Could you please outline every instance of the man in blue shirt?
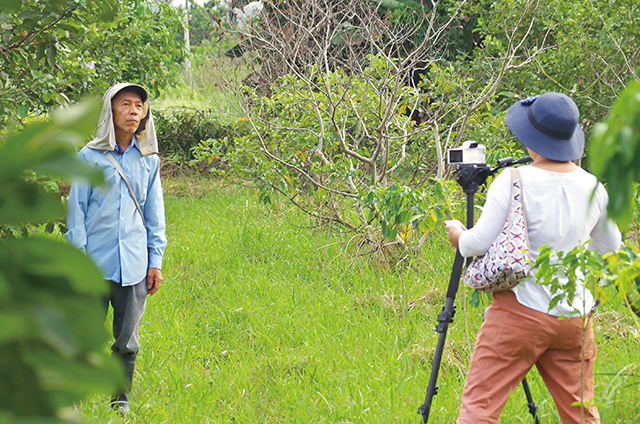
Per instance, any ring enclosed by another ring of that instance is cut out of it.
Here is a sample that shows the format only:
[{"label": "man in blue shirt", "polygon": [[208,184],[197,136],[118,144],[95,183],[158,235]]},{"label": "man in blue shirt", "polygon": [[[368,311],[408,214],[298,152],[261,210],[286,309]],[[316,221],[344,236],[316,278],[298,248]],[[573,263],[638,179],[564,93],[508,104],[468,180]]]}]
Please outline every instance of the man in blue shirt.
[{"label": "man in blue shirt", "polygon": [[154,295],[162,281],[162,258],[166,245],[163,195],[159,172],[159,161],[156,135],[146,90],[140,85],[120,83],[109,88],[103,98],[103,106],[98,125],[97,136],[78,153],[78,158],[103,170],[107,185],[95,188],[83,181],[74,181],[69,195],[66,240],[89,255],[102,271],[111,288],[111,297],[104,302],[113,306],[113,333],[115,340],[111,351],[123,360],[127,372],[128,384],[110,401],[123,415],[129,412],[128,393],[132,381],[136,357],[139,350],[139,327],[145,308],[147,294]]}]

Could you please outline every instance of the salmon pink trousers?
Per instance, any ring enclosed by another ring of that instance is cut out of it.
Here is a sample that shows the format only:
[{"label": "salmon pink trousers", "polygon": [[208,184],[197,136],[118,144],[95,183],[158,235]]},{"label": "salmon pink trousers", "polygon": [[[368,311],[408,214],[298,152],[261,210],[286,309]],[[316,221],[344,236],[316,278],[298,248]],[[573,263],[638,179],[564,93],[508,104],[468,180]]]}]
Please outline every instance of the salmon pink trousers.
[{"label": "salmon pink trousers", "polygon": [[590,317],[583,330],[584,319],[580,318],[563,319],[536,311],[520,304],[511,290],[494,294],[492,303],[485,312],[485,320],[480,329],[470,361],[469,371],[463,393],[460,412],[457,424],[499,424],[499,418],[511,392],[516,389],[533,365],[537,368],[554,400],[563,424],[584,423],[601,423],[596,406],[589,407],[571,406],[583,398],[587,404],[594,396],[594,384],[593,367],[596,355],[594,336]]}]

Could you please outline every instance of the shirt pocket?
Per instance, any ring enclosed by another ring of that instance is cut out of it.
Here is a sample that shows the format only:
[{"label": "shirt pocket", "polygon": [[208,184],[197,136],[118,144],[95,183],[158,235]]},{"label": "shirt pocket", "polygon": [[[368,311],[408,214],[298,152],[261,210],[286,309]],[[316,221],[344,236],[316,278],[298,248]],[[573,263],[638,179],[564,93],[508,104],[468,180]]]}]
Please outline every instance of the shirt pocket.
[{"label": "shirt pocket", "polygon": [[101,166],[103,172],[106,185],[105,190],[108,190],[108,187],[113,187],[119,182],[120,178],[117,171],[115,167],[113,167],[109,162],[108,166]]},{"label": "shirt pocket", "polygon": [[109,161],[106,156],[89,163],[103,172],[104,180],[104,185],[93,187],[92,190],[98,195],[101,200],[103,195],[104,196],[108,195],[119,184],[120,178],[116,169]]},{"label": "shirt pocket", "polygon": [[150,172],[151,172],[149,164],[143,159],[134,161],[130,164],[126,173],[132,188],[142,209],[146,201],[149,183]]}]

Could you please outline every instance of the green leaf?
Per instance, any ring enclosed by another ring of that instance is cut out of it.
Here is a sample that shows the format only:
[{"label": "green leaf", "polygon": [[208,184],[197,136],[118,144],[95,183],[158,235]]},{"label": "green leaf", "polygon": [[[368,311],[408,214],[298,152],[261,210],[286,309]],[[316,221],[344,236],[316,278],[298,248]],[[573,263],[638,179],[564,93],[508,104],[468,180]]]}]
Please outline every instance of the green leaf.
[{"label": "green leaf", "polygon": [[[36,60],[40,60],[44,58],[46,53],[46,44],[42,43],[41,43],[37,45],[37,49]],[[31,71],[31,75],[35,78],[39,78],[40,74],[40,73],[34,70],[35,71]]]},{"label": "green leaf", "polygon": [[45,181],[41,183],[46,192],[51,193],[57,193],[59,188],[57,183],[53,181]]},{"label": "green leaf", "polygon": [[48,234],[54,233],[52,232],[54,231],[56,226],[54,222],[49,222],[46,224],[45,231]]},{"label": "green leaf", "polygon": [[24,19],[30,17],[30,16],[38,14],[37,12],[30,10],[27,10],[20,12],[18,15],[19,18]]},{"label": "green leaf", "polygon": [[104,176],[102,171],[98,168],[92,166],[83,161],[81,161],[72,156],[65,155],[33,167],[33,171],[60,176],[72,176],[76,179],[87,181],[93,186],[99,186],[104,184]]},{"label": "green leaf", "polygon": [[3,7],[5,10],[10,12],[19,10],[21,8],[22,4],[21,0],[3,0]]},{"label": "green leaf", "polygon": [[28,354],[28,360],[38,371],[40,381],[44,389],[54,392],[59,396],[66,398],[63,404],[67,404],[76,400],[84,393],[92,391],[101,391],[109,393],[121,379],[123,372],[119,367],[116,361],[101,361],[104,365],[100,367],[93,366],[85,361],[76,360],[71,361],[55,352],[48,349],[35,348]]},{"label": "green leaf", "polygon": [[375,199],[375,195],[372,191],[370,192],[369,192],[363,203],[366,205],[369,205],[373,203]]},{"label": "green leaf", "polygon": [[607,183],[610,199],[607,210],[610,216],[622,229],[626,228],[633,216],[633,183],[640,180],[640,171],[637,166],[637,160],[640,156],[640,120],[637,113],[640,108],[640,81],[631,81],[619,96],[606,119],[595,126],[588,152],[589,162],[593,172],[601,180]]},{"label": "green leaf", "polygon": [[47,47],[46,49],[46,53],[47,63],[53,68],[56,64],[57,55],[57,51],[56,47],[54,43],[50,43]]},{"label": "green leaf", "polygon": [[[58,111],[52,114],[52,119],[47,122],[35,122],[26,126],[19,132],[11,132],[0,146],[0,180],[10,175],[16,176],[28,170],[50,162],[55,169],[55,162],[61,157],[73,155],[77,146],[85,141],[87,136],[94,130],[100,107],[100,101],[96,99],[66,108],[62,111]],[[78,166],[65,170],[63,175],[73,177],[76,169],[82,170],[82,174],[86,174],[86,167]]]},{"label": "green leaf", "polygon": [[430,230],[428,223],[426,218],[424,218],[420,220],[418,227],[420,231],[424,234],[428,234]]},{"label": "green leaf", "polygon": [[49,345],[59,352],[67,356],[74,356],[78,351],[72,331],[64,315],[57,308],[46,305],[34,305],[31,310],[39,323],[43,338]]},{"label": "green leaf", "polygon": [[387,220],[382,220],[381,224],[381,228],[382,236],[385,238],[389,239],[389,227],[386,221]]},{"label": "green leaf", "polygon": [[443,197],[444,190],[443,189],[443,185],[441,181],[437,181],[435,184],[435,195],[438,200],[442,199]]},{"label": "green leaf", "polygon": [[3,412],[0,416],[0,423],[7,424],[30,422],[28,418],[18,419],[14,416],[30,416],[29,418],[39,415],[43,417],[32,418],[35,423],[45,421],[47,416],[53,417],[55,412],[48,397],[40,386],[36,374],[32,368],[26,364],[24,349],[13,343],[0,344],[0,368],[3,372],[3,377],[0,381],[0,402]]},{"label": "green leaf", "polygon": [[0,188],[0,222],[11,224],[16,224],[37,223],[52,219],[61,218],[65,215],[65,209],[60,200],[57,196],[51,193],[47,193],[41,186],[23,181],[19,181],[9,182]]},{"label": "green leaf", "polygon": [[476,307],[480,306],[481,302],[481,292],[477,290],[473,290],[470,301],[470,306],[475,307]]},{"label": "green leaf", "polygon": [[81,134],[88,135],[92,133],[95,129],[102,105],[102,101],[98,98],[87,98],[81,103],[68,107],[56,109],[52,114],[52,120],[63,129],[76,131]]},{"label": "green leaf", "polygon": [[21,119],[23,119],[27,117],[29,112],[29,106],[27,105],[21,105],[19,106],[18,107],[18,117]]},{"label": "green leaf", "polygon": [[58,25],[58,28],[62,29],[69,32],[71,34],[76,34],[80,30],[79,27],[70,24],[66,24],[62,23]]},{"label": "green leaf", "polygon": [[374,217],[376,216],[376,212],[375,209],[369,209],[367,213],[367,221],[371,222]]},{"label": "green leaf", "polygon": [[13,339],[15,339],[23,335],[25,331],[26,326],[24,320],[16,314],[4,312],[0,312],[0,344],[5,343]]},{"label": "green leaf", "polygon": [[102,273],[90,259],[79,250],[65,242],[41,238],[30,238],[12,241],[10,249],[6,242],[0,244],[0,252],[4,258],[19,266],[25,266],[28,270],[28,275],[52,278],[64,278],[68,281],[75,292],[98,298],[108,292],[108,287],[102,277]]}]

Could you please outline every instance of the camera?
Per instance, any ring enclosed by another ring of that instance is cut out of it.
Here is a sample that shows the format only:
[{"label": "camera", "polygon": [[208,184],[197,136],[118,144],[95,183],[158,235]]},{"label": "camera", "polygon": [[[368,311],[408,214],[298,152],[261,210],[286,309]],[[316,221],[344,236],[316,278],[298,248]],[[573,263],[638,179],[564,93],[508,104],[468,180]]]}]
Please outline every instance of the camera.
[{"label": "camera", "polygon": [[463,143],[462,147],[455,149],[448,149],[447,154],[447,159],[449,164],[485,164],[486,162],[485,158],[486,150],[485,146],[472,140],[468,140]]}]

